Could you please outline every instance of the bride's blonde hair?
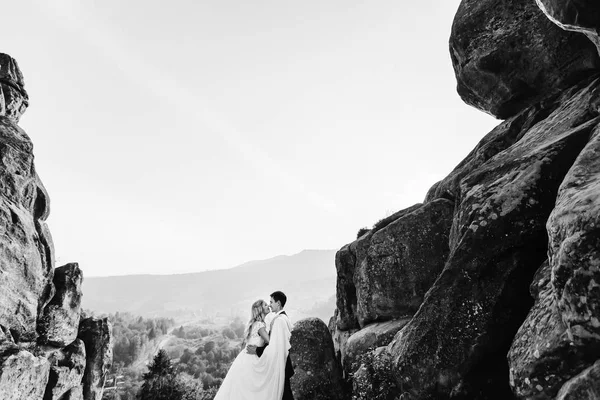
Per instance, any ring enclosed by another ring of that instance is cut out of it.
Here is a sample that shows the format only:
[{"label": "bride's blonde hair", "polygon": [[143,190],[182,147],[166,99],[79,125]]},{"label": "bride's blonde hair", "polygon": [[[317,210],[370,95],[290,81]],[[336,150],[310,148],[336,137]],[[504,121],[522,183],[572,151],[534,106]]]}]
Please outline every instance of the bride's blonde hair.
[{"label": "bride's blonde hair", "polygon": [[264,321],[264,312],[263,308],[266,304],[265,300],[259,299],[252,304],[251,313],[251,317],[244,332],[244,341],[247,342],[250,336],[253,324],[258,321]]}]

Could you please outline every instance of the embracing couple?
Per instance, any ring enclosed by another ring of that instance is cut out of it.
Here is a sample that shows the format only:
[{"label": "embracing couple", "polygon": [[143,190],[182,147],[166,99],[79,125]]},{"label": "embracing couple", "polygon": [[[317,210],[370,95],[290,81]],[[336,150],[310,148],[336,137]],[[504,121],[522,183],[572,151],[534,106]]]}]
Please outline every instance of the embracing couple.
[{"label": "embracing couple", "polygon": [[277,291],[270,295],[270,302],[269,306],[264,300],[258,300],[252,304],[251,317],[244,334],[246,349],[241,351],[232,364],[214,400],[294,400],[290,385],[290,378],[294,373],[289,355],[291,331],[292,326],[288,317],[283,310],[287,299],[283,292]]}]

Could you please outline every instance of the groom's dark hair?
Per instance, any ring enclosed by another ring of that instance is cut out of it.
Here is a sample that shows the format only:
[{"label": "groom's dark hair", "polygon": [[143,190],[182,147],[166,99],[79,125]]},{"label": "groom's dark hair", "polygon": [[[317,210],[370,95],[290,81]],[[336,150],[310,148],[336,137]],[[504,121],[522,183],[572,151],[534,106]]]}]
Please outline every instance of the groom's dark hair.
[{"label": "groom's dark hair", "polygon": [[287,299],[286,295],[283,292],[279,291],[275,291],[269,296],[272,297],[275,302],[279,301],[281,305],[282,309],[285,306]]}]

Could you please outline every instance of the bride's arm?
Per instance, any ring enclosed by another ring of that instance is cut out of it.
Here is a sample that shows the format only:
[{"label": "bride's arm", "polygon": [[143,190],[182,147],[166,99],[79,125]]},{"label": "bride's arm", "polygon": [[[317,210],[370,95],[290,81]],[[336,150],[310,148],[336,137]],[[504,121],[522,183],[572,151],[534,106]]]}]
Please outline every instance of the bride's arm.
[{"label": "bride's arm", "polygon": [[269,342],[269,336],[267,333],[265,328],[263,327],[258,330],[258,333],[262,338],[265,342],[267,345]]}]

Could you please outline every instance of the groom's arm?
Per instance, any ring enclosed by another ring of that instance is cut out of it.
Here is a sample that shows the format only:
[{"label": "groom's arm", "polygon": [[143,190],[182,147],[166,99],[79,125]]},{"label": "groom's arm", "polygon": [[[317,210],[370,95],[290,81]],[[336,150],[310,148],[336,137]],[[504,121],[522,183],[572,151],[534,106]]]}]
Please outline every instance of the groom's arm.
[{"label": "groom's arm", "polygon": [[259,347],[256,348],[256,353],[259,358],[261,357],[265,349],[268,344],[267,345]]},{"label": "groom's arm", "polygon": [[246,349],[249,354],[255,354],[259,357],[261,357],[264,351],[264,350],[268,344],[264,346],[258,347],[254,345],[250,345],[246,346]]}]

